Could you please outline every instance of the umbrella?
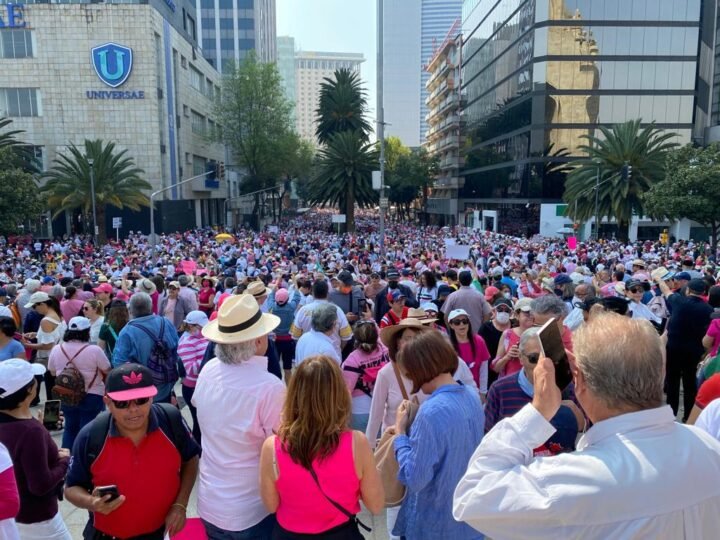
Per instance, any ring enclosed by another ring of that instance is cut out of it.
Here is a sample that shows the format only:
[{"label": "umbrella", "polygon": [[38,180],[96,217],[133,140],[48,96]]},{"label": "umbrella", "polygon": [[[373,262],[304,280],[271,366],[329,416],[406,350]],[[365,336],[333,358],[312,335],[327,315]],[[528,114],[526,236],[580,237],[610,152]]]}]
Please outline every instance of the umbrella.
[{"label": "umbrella", "polygon": [[234,238],[231,234],[225,233],[221,233],[217,235],[216,235],[215,239],[216,241],[220,241],[233,240]]}]

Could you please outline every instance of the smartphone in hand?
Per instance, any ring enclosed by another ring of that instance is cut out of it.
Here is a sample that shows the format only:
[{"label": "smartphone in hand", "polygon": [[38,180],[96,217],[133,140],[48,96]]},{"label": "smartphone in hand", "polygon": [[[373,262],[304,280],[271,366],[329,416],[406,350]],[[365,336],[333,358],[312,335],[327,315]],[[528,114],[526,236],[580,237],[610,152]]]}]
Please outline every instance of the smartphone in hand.
[{"label": "smartphone in hand", "polygon": [[106,486],[98,486],[96,489],[97,495],[102,498],[107,495],[111,495],[107,502],[113,501],[120,496],[119,491],[117,485],[108,485]]},{"label": "smartphone in hand", "polygon": [[60,420],[60,400],[49,400],[44,403],[43,418],[43,423],[45,428],[49,430],[54,430],[58,429],[58,424]]},{"label": "smartphone in hand", "polygon": [[572,381],[573,377],[568,358],[562,339],[556,318],[551,318],[539,329],[538,334],[540,339],[541,353],[552,361],[555,369],[555,380],[558,387],[562,392]]}]

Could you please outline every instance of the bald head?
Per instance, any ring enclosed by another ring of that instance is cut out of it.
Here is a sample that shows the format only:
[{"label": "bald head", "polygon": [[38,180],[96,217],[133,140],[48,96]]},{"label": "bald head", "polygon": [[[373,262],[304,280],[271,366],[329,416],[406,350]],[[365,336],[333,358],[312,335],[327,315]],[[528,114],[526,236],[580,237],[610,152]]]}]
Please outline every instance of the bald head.
[{"label": "bald head", "polygon": [[611,313],[607,313],[592,319],[589,323],[582,326],[573,336],[574,351],[578,369],[582,374],[588,388],[597,399],[603,402],[608,409],[617,410],[644,410],[661,406],[663,401],[664,358],[662,342],[654,327],[648,321],[637,319],[630,319]]}]

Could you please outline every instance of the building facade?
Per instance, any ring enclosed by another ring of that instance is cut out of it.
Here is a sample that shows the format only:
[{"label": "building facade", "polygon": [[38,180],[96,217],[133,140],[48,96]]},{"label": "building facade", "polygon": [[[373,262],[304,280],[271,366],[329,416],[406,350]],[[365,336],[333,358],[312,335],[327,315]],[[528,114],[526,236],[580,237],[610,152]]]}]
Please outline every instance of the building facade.
[{"label": "building facade", "polygon": [[349,69],[359,74],[361,65],[364,61],[364,56],[360,53],[345,53],[298,51],[295,56],[296,108],[296,126],[298,134],[306,140],[316,143],[317,139],[315,134],[317,124],[315,112],[319,105],[319,101],[321,85],[325,78],[333,78],[336,70],[343,68]]},{"label": "building facade", "polygon": [[387,124],[385,131],[386,136],[398,136],[406,146],[419,147],[423,144],[427,127],[425,118],[428,112],[426,101],[428,94],[426,86],[429,75],[425,68],[437,48],[443,41],[453,22],[461,16],[462,0],[383,0],[384,23],[383,42],[384,51],[383,86],[384,117]]},{"label": "building facade", "polygon": [[285,36],[279,36],[277,39],[277,67],[282,80],[282,84],[285,97],[293,104],[292,117],[294,123],[296,114],[295,107],[296,100],[295,59],[295,41],[293,37]]},{"label": "building facade", "polygon": [[241,62],[250,51],[255,51],[259,60],[265,62],[274,62],[277,56],[276,45],[276,0],[195,0],[198,25],[198,33],[203,56],[221,73],[227,72],[232,66]]},{"label": "building facade", "polygon": [[[689,143],[699,131],[694,120],[704,113],[697,97],[698,48],[702,1],[694,0],[503,0],[498,2],[465,0],[463,7],[463,92],[467,101],[464,111],[468,143],[465,158],[465,183],[460,193],[461,214],[479,211],[485,224],[509,234],[553,234],[568,223],[561,204],[566,170],[562,165],[583,154],[578,148],[584,135],[595,135],[598,125],[607,126],[638,118],[678,134],[677,143]],[[645,236],[642,222],[638,229],[639,238]]]},{"label": "building facade", "polygon": [[[202,178],[179,186],[180,181],[202,174],[224,159],[223,146],[212,142],[209,137],[215,129],[212,107],[214,97],[220,89],[220,76],[198,52],[190,31],[183,30],[183,18],[187,29],[192,5],[161,1],[148,4],[29,4],[12,9],[21,10],[21,23],[0,25],[0,115],[13,119],[13,128],[25,130],[20,139],[34,146],[44,169],[49,169],[59,153],[64,153],[71,144],[81,147],[86,139],[110,141],[133,158],[154,190],[166,189],[157,198],[157,231],[222,223],[222,200],[228,195],[225,182]],[[123,217],[123,230],[149,230],[149,212],[122,211],[108,207],[106,229],[111,230],[112,217]],[[54,222],[54,234],[72,231],[76,226],[75,217]]]},{"label": "building facade", "polygon": [[464,139],[462,131],[461,98],[461,61],[462,39],[460,33],[460,20],[456,19],[445,39],[427,65],[428,78],[426,85],[429,95],[427,99],[428,113],[426,117],[428,128],[423,146],[431,156],[436,156],[439,161],[439,173],[427,202],[426,210],[430,217],[431,222],[442,225],[457,225],[458,207],[458,193],[463,184],[461,170],[464,163],[461,155]]}]

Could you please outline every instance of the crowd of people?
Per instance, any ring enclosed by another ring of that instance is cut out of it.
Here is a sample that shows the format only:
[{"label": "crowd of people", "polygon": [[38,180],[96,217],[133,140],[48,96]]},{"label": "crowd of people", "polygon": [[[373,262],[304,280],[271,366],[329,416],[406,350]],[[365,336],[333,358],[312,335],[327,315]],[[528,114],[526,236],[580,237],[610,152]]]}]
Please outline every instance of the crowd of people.
[{"label": "crowd of people", "polygon": [[[148,238],[138,233],[97,248],[85,237],[27,243],[0,237],[0,520],[0,539],[71,539],[58,508],[59,498],[90,512],[84,539],[162,539],[185,528],[191,492],[197,490],[197,514],[208,539],[362,538],[361,504],[374,515],[385,509],[389,538],[419,539],[532,538],[712,538],[720,526],[720,266],[705,243],[581,242],[572,250],[565,239],[519,238],[460,227],[446,228],[391,224],[382,244],[374,217],[359,214],[357,233],[334,233],[327,213],[311,212],[260,232],[238,229],[227,240],[211,228],[161,236],[153,259]],[[556,358],[546,358],[540,332],[551,325],[568,360],[572,381],[558,384]],[[60,449],[51,435],[62,429]]]}]

